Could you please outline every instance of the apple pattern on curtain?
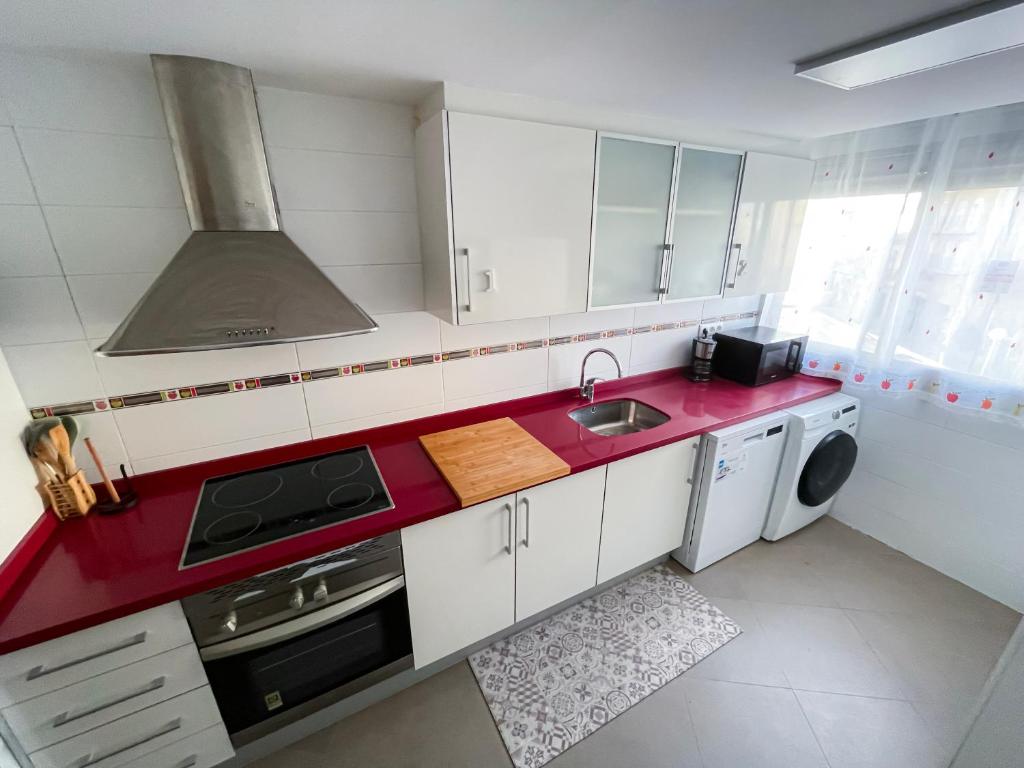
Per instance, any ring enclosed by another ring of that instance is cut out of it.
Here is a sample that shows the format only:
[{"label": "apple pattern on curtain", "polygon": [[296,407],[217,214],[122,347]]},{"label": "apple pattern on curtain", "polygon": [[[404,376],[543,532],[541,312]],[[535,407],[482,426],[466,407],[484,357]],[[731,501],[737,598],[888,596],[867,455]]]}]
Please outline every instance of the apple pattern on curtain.
[{"label": "apple pattern on curtain", "polygon": [[811,143],[816,168],[790,289],[776,306],[780,327],[809,333],[810,339],[803,372],[842,379],[846,389],[870,388],[893,397],[929,397],[949,407],[1024,424],[1024,172],[1024,103],[831,137]]}]

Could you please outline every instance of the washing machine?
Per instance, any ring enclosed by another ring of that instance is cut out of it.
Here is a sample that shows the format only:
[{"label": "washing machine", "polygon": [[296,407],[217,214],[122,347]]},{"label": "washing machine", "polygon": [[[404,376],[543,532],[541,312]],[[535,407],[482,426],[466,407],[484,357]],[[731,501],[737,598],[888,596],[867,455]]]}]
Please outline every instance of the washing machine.
[{"label": "washing machine", "polygon": [[807,525],[827,513],[837,493],[850,476],[856,461],[858,449],[855,439],[860,409],[859,400],[844,394],[838,393],[787,409],[790,419],[787,439],[771,505],[761,537],[774,542]]}]

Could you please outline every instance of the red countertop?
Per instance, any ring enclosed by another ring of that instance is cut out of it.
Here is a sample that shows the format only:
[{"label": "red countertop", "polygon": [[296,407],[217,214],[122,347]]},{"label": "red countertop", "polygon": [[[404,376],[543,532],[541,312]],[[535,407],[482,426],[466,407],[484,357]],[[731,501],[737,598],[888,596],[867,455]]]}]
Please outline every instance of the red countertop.
[{"label": "red countertop", "polygon": [[[505,416],[512,418],[569,464],[573,473],[835,392],[839,382],[800,375],[756,389],[721,380],[701,384],[690,382],[675,369],[598,384],[596,402],[628,396],[659,409],[671,417],[667,423],[642,432],[612,437],[597,436],[573,422],[566,414],[582,404],[575,390],[555,392],[133,477],[141,501],[135,508],[115,516],[92,515],[60,524],[0,602],[0,654],[92,626],[454,511],[459,507],[457,499],[418,442],[419,435]],[[178,568],[193,512],[204,479],[326,453],[361,444],[369,444],[393,500],[394,509],[319,530],[185,570]]]}]

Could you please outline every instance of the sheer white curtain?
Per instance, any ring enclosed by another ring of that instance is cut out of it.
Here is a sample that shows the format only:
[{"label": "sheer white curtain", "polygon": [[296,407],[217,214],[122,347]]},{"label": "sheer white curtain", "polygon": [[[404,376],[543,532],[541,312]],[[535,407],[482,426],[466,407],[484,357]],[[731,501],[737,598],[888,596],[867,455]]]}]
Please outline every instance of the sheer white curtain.
[{"label": "sheer white curtain", "polygon": [[838,136],[813,142],[816,171],[790,290],[773,301],[780,328],[807,331],[811,339],[803,371],[844,379],[848,389],[872,388],[891,397],[931,397],[951,408],[972,410],[986,417],[1010,420],[1024,425],[1024,144],[1024,103]]}]

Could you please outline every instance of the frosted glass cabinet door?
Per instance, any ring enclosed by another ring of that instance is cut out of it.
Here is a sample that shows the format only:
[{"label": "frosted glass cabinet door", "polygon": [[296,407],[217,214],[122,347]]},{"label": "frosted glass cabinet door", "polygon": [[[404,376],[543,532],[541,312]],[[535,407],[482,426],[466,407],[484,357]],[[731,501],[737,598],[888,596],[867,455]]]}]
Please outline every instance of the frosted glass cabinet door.
[{"label": "frosted glass cabinet door", "polygon": [[667,300],[677,300],[721,295],[730,241],[733,215],[740,175],[742,155],[738,154],[682,147],[681,151],[674,216],[672,265]]},{"label": "frosted glass cabinet door", "polygon": [[596,307],[659,302],[659,286],[671,195],[676,147],[674,143],[636,140],[601,135],[599,142],[598,181],[595,210],[595,226],[590,306]]}]

